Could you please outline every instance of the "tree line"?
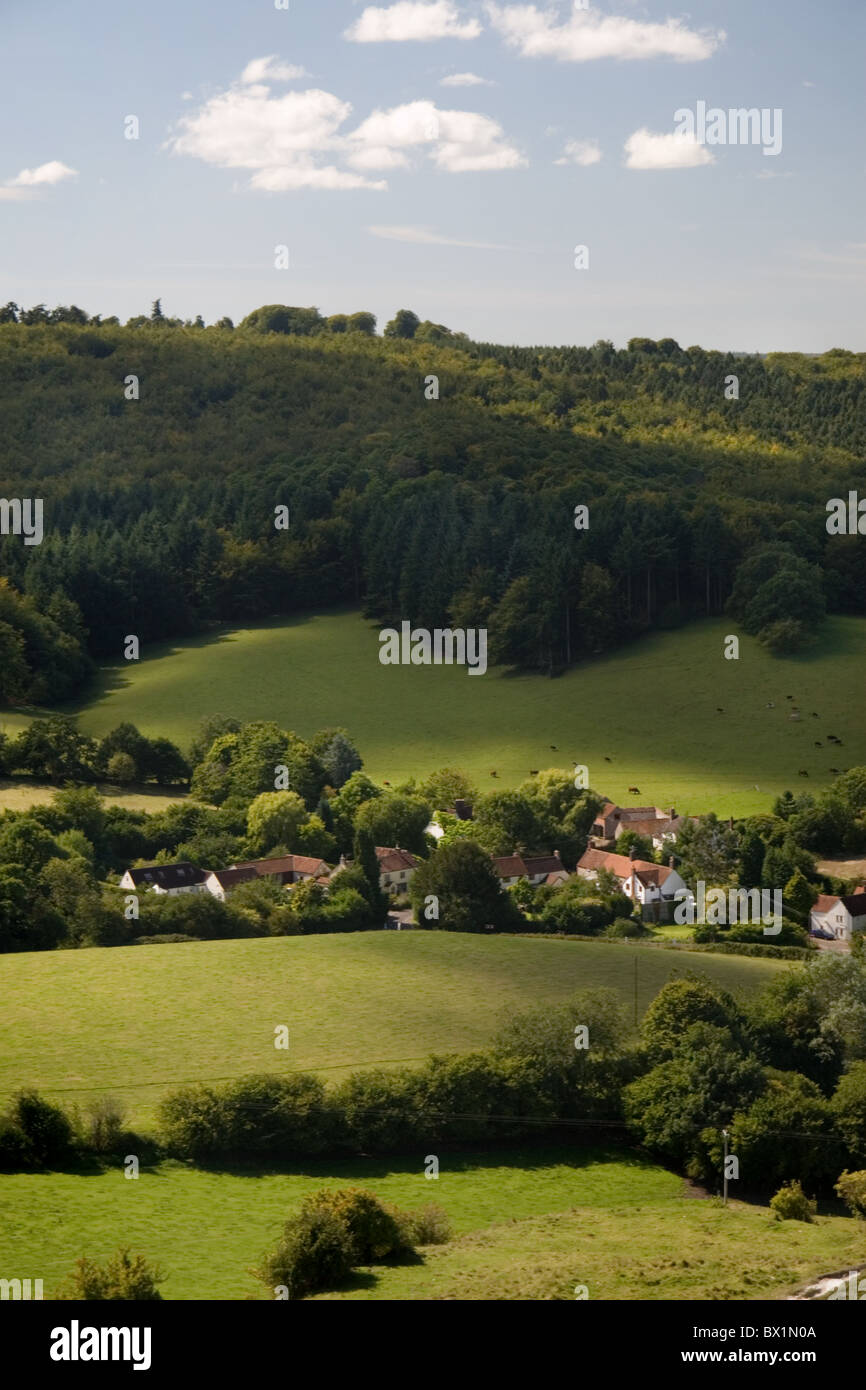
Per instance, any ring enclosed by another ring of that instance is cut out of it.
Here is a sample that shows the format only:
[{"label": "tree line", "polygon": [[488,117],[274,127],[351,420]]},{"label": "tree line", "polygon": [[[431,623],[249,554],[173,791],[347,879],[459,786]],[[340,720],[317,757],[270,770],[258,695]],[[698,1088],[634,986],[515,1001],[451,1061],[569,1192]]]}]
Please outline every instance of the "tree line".
[{"label": "tree line", "polygon": [[[791,650],[814,636],[826,611],[866,612],[866,584],[856,536],[827,536],[825,503],[857,486],[865,431],[862,357],[837,351],[812,359],[788,353],[759,359],[637,339],[628,347],[513,349],[477,343],[402,310],[380,338],[362,314],[324,331],[317,311],[264,305],[236,328],[171,326],[159,315],[128,326],[70,319],[0,322],[0,386],[6,444],[2,494],[44,498],[46,536],[37,547],[0,535],[0,699],[17,703],[62,700],[87,683],[95,660],[120,659],[128,633],[147,643],[199,632],[216,623],[247,621],[350,602],[388,626],[407,617],[422,626],[488,626],[494,661],[552,673],[645,631],[732,609],[734,616],[775,650]],[[724,400],[724,381],[732,372],[740,377],[739,401]],[[425,380],[438,377],[439,399],[425,399]],[[574,529],[577,505],[589,507],[587,527]],[[288,529],[275,529],[276,507],[288,507]],[[138,379],[138,400],[126,396],[130,377]],[[773,573],[782,555],[790,583]]]}]

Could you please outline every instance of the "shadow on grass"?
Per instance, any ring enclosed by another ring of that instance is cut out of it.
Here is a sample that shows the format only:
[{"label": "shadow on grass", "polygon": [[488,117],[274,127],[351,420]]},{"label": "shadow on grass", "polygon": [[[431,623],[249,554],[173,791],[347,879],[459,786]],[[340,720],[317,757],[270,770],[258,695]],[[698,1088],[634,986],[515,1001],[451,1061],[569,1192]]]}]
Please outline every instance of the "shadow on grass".
[{"label": "shadow on grass", "polygon": [[[573,1168],[582,1168],[604,1163],[616,1163],[639,1169],[658,1167],[652,1160],[630,1149],[613,1145],[524,1145],[478,1149],[459,1148],[452,1151],[440,1143],[439,1150],[444,1159],[447,1155],[448,1174],[464,1174],[471,1171],[513,1168],[528,1172],[566,1165]],[[267,1176],[290,1176],[327,1179],[341,1179],[350,1183],[381,1179],[396,1175],[416,1175],[424,1169],[417,1154],[299,1160],[283,1162],[202,1159],[187,1166],[209,1173],[255,1179]]]}]

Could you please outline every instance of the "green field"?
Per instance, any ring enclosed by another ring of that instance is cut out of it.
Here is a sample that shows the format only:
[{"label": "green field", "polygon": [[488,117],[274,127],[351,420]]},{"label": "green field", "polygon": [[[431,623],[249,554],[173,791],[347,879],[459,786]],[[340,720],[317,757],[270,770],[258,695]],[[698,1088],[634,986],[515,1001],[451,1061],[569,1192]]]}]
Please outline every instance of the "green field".
[{"label": "green field", "polygon": [[823,1215],[813,1224],[773,1221],[766,1207],[734,1202],[725,1211],[715,1202],[692,1197],[678,1176],[629,1154],[578,1148],[545,1148],[441,1155],[439,1179],[424,1179],[422,1158],[309,1165],[303,1173],[204,1172],[173,1162],[142,1170],[137,1180],[126,1180],[118,1169],[97,1173],[12,1174],[0,1183],[0,1227],[3,1231],[3,1268],[21,1277],[42,1278],[48,1296],[82,1253],[101,1260],[126,1242],[161,1265],[167,1277],[161,1292],[168,1299],[238,1299],[269,1296],[249,1272],[306,1193],[324,1186],[361,1185],[404,1209],[416,1209],[435,1199],[448,1213],[454,1234],[449,1245],[425,1248],[416,1262],[358,1270],[344,1289],[322,1297],[393,1299],[570,1299],[578,1282],[587,1285],[590,1299],[704,1299],[769,1297],[810,1282],[816,1275],[866,1262],[866,1228],[850,1218]]},{"label": "green field", "polygon": [[[275,720],[305,736],[324,726],[345,725],[356,741],[371,775],[394,782],[447,765],[464,766],[483,788],[519,783],[534,768],[586,764],[592,786],[615,800],[635,802],[627,787],[639,786],[641,800],[692,813],[744,814],[768,809],[772,798],[786,788],[804,785],[798,770],[807,769],[813,790],[832,779],[829,769],[866,763],[866,727],[860,713],[866,619],[838,617],[828,621],[818,645],[806,655],[785,659],[772,657],[752,639],[742,636],[740,660],[723,660],[722,651],[730,620],[709,621],[649,637],[552,680],[539,676],[510,676],[497,669],[477,678],[456,667],[384,667],[378,661],[377,629],[351,612],[333,612],[146,649],[140,664],[105,667],[89,700],[70,708],[87,734],[100,735],[127,719],[151,736],[164,735],[186,746],[201,714],[219,711],[243,719]],[[25,715],[7,713],[1,725],[10,733],[26,723]],[[788,719],[790,693],[804,715],[799,723]],[[828,731],[843,739],[843,750],[825,746]]]},{"label": "green field", "polygon": [[[641,1013],[674,969],[697,968],[731,989],[759,989],[783,965],[759,959],[715,956],[614,944],[424,932],[364,933],[0,955],[0,1095],[30,1084],[65,1104],[82,1103],[101,1091],[124,1097],[132,1124],[149,1123],[160,1095],[190,1080],[228,1078],[292,1067],[338,1076],[358,1067],[420,1061],[433,1052],[461,1052],[488,1045],[503,1012],[563,999],[578,988],[608,985],[631,1011],[637,961],[638,1007]],[[284,1023],[289,1029],[289,1053],[274,1048],[274,1028]]]}]

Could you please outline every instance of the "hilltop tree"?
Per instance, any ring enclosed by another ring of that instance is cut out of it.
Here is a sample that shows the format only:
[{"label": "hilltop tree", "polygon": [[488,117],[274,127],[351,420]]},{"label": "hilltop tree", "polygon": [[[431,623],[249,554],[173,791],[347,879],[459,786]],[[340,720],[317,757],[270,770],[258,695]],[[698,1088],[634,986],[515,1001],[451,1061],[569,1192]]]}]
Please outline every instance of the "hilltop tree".
[{"label": "hilltop tree", "polygon": [[384,330],[384,335],[390,338],[413,339],[420,324],[418,316],[412,310],[402,309],[397,311],[394,318],[387,324]]}]

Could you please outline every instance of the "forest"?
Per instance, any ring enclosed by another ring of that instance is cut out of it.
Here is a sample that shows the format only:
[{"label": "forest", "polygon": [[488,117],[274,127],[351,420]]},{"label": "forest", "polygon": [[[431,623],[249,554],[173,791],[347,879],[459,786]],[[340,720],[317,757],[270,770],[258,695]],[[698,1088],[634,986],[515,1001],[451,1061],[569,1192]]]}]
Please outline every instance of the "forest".
[{"label": "forest", "polygon": [[120,659],[129,633],[146,643],[192,634],[208,627],[351,603],[382,625],[488,627],[491,662],[553,674],[646,631],[725,611],[774,651],[795,650],[813,638],[826,612],[866,612],[866,577],[856,536],[827,535],[827,503],[857,487],[866,433],[863,353],[749,356],[638,338],[619,350],[605,340],[588,347],[512,347],[481,343],[401,309],[379,335],[370,312],[322,316],[317,309],[264,305],[238,324],[169,319],[159,303],[124,325],[75,308],[0,309],[0,405],[3,415],[0,497],[44,499],[44,541],[27,547],[20,535],[0,535],[0,700],[50,705],[84,688],[98,660]]}]

